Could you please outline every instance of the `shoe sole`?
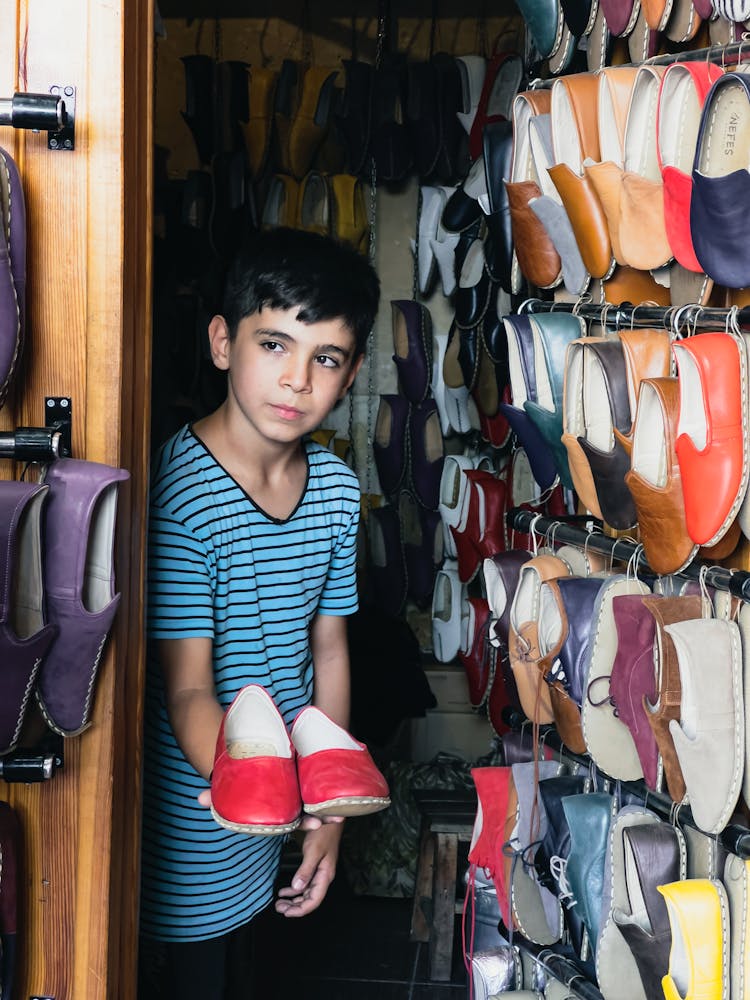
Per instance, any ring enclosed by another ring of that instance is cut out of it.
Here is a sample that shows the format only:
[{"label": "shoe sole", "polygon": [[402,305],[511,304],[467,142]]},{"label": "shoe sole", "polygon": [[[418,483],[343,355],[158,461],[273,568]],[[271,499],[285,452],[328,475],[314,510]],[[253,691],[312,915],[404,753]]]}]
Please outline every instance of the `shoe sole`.
[{"label": "shoe sole", "polygon": [[236,823],[229,820],[217,813],[212,804],[211,809],[212,815],[216,822],[223,827],[234,832],[250,834],[271,836],[282,835],[293,831],[300,825],[301,819],[300,816],[290,823],[277,825],[250,823],[248,824]]},{"label": "shoe sole", "polygon": [[304,803],[303,808],[306,813],[316,816],[337,816],[352,817],[370,814],[384,809],[390,806],[391,802],[389,797],[343,797],[312,804]]}]

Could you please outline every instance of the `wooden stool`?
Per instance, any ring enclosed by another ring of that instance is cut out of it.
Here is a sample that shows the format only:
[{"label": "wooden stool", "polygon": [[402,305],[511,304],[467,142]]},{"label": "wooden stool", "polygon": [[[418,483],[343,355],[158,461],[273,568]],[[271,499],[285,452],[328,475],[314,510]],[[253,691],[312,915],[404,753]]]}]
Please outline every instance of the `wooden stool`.
[{"label": "wooden stool", "polygon": [[477,803],[476,792],[472,790],[417,789],[413,791],[421,816],[420,843],[411,928],[411,941],[429,942],[429,978],[436,981],[449,981],[451,974],[455,915],[462,912],[462,903],[456,904],[457,859],[459,842],[470,842],[472,834]]}]

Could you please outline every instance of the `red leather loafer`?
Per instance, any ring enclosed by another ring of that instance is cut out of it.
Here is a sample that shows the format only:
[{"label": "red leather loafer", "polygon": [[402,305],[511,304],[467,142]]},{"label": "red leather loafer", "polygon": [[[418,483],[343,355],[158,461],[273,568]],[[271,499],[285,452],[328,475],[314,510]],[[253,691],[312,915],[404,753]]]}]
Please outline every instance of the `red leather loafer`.
[{"label": "red leather loafer", "polygon": [[291,730],[291,737],[298,754],[297,769],[304,811],[317,816],[359,816],[379,811],[390,805],[389,789],[385,779],[375,765],[367,748],[315,706],[308,706],[297,715]]},{"label": "red leather loafer", "polygon": [[694,543],[705,546],[716,545],[729,529],[745,494],[748,474],[747,411],[743,348],[739,339],[726,333],[710,333],[672,344],[679,373],[680,403],[676,443],[676,450],[682,480],[687,530]]},{"label": "red leather loafer", "polygon": [[261,835],[279,835],[293,831],[300,823],[301,803],[295,763],[295,753],[283,720],[269,694],[260,685],[247,685],[238,694],[223,717],[217,741],[211,785],[211,812],[220,825],[233,831]]}]

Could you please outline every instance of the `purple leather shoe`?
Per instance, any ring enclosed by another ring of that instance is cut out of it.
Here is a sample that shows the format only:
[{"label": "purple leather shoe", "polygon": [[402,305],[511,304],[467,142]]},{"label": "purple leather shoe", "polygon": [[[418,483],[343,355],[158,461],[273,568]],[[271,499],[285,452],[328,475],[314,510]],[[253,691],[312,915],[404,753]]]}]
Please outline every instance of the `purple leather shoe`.
[{"label": "purple leather shoe", "polygon": [[93,702],[94,686],[103,649],[120,600],[120,594],[114,592],[113,548],[119,483],[129,478],[127,471],[98,463],[72,459],[61,459],[51,465],[44,479],[49,491],[46,513],[44,571],[49,620],[59,628],[59,635],[44,663],[37,686],[37,698],[46,721],[53,730],[67,736],[76,735],[88,726]]},{"label": "purple leather shoe", "polygon": [[442,523],[438,511],[425,510],[408,491],[402,491],[399,498],[399,517],[401,529],[404,559],[407,573],[408,595],[419,608],[427,608],[431,604],[436,574],[443,558],[443,538]]},{"label": "purple leather shoe", "polygon": [[41,525],[42,509],[49,490],[45,485],[4,480],[0,485],[0,544],[5,557],[0,567],[0,723],[0,755],[13,749],[18,741],[27,706],[41,662],[57,632],[55,626],[45,625],[41,549]]},{"label": "purple leather shoe", "polygon": [[390,503],[370,510],[368,518],[368,529],[370,558],[367,569],[367,580],[371,588],[371,599],[385,614],[396,618],[402,611],[407,595],[407,578],[400,523],[398,512]]},{"label": "purple leather shoe", "polygon": [[429,394],[432,370],[432,323],[430,314],[427,308],[414,300],[391,300],[392,320],[392,331],[395,353],[393,357],[398,373],[400,389],[404,396],[413,404],[420,404]]},{"label": "purple leather shoe", "polygon": [[373,442],[373,454],[380,484],[385,496],[395,496],[403,483],[407,468],[407,437],[410,408],[410,404],[403,396],[396,394],[381,395],[376,421]]},{"label": "purple leather shoe", "polygon": [[19,173],[13,160],[7,152],[0,148],[0,407],[3,403],[15,372],[22,348],[25,318],[26,251],[26,219],[24,195]]},{"label": "purple leather shoe", "polygon": [[641,595],[633,594],[613,597],[612,608],[617,635],[617,652],[613,663],[610,681],[610,698],[618,717],[628,728],[632,736],[647,786],[653,789],[657,787],[659,751],[643,705],[644,696],[653,704],[656,700],[653,647],[656,635],[656,624],[654,618],[642,601]]},{"label": "purple leather shoe", "polygon": [[440,494],[440,483],[444,460],[444,445],[437,406],[434,400],[430,398],[420,405],[412,407],[409,425],[409,449],[411,492],[421,505],[430,510],[438,510]]}]

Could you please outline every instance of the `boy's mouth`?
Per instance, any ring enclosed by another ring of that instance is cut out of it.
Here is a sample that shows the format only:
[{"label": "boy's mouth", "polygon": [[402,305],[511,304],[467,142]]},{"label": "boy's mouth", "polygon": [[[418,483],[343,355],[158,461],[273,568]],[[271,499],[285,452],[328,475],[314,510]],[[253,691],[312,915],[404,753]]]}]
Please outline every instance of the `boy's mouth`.
[{"label": "boy's mouth", "polygon": [[288,406],[281,404],[272,404],[272,407],[279,417],[286,420],[294,420],[302,415],[302,411],[294,407]]}]

